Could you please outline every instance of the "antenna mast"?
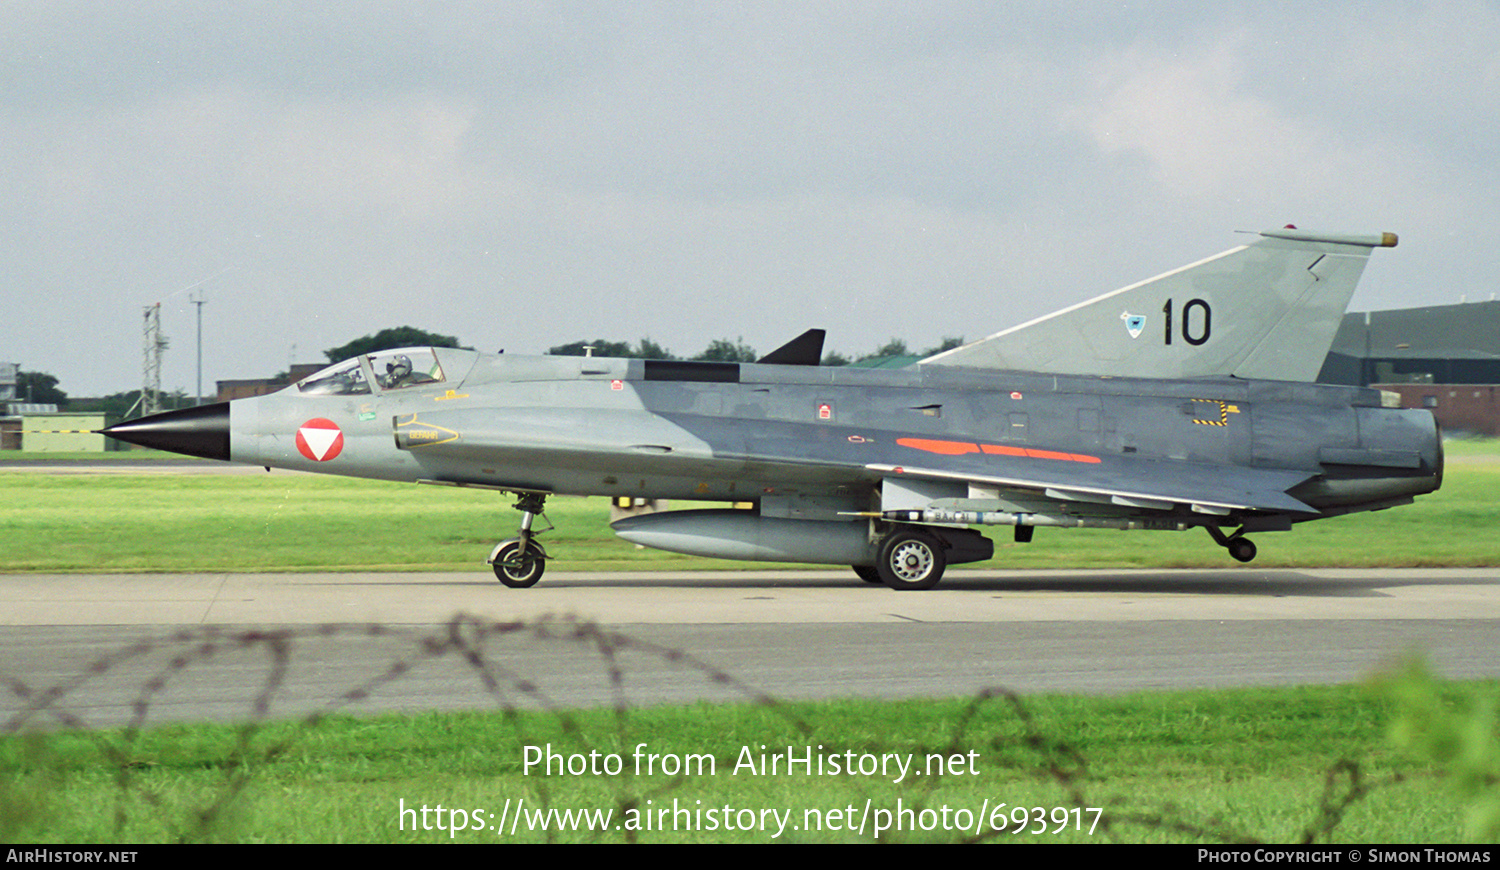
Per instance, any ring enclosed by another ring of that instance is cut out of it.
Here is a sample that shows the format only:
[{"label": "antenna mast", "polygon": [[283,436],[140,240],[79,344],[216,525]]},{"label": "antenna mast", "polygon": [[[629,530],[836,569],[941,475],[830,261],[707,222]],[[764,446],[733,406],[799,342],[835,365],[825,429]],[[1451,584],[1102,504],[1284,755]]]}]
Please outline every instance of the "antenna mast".
[{"label": "antenna mast", "polygon": [[196,300],[190,295],[190,300],[197,308],[197,376],[195,406],[203,404],[202,375],[202,320],[203,306],[206,301],[203,291],[199,289]]},{"label": "antenna mast", "polygon": [[160,314],[160,302],[144,308],[143,331],[143,375],[140,404],[143,415],[154,414],[161,410],[161,357],[168,341],[161,335]]}]

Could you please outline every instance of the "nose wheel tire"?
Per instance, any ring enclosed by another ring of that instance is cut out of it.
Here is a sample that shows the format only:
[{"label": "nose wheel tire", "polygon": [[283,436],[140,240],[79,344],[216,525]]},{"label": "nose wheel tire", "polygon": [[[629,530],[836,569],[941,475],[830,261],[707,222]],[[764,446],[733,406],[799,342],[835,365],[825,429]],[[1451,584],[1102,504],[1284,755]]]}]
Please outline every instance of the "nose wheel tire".
[{"label": "nose wheel tire", "polygon": [[498,551],[492,564],[497,579],[504,585],[510,588],[528,588],[535,585],[542,577],[545,567],[545,554],[536,543],[528,543],[523,554],[519,541],[513,541],[502,545]]},{"label": "nose wheel tire", "polygon": [[900,591],[928,590],[934,587],[941,578],[946,566],[945,548],[935,537],[925,532],[913,530],[903,530],[892,533],[882,544],[876,566],[881,581],[889,588]]}]

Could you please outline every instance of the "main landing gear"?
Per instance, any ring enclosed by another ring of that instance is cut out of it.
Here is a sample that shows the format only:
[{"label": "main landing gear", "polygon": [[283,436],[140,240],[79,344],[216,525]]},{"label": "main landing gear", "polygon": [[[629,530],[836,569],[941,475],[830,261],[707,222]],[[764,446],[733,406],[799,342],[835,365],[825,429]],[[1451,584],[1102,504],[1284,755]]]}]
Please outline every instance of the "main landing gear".
[{"label": "main landing gear", "polygon": [[875,566],[853,565],[853,571],[863,580],[872,584],[881,584],[898,591],[931,589],[940,581],[947,564],[946,546],[934,535],[919,528],[905,527],[889,534],[880,542]]},{"label": "main landing gear", "polygon": [[[940,581],[948,565],[983,561],[993,557],[994,549],[990,540],[972,529],[946,527],[941,529],[905,523],[891,523],[873,548],[873,563],[869,565],[853,565],[853,570],[861,579],[873,584],[882,584],[895,591],[914,591],[931,589]],[[1019,540],[1030,539],[1028,533],[1024,538],[1018,535]]]},{"label": "main landing gear", "polygon": [[492,565],[497,578],[504,585],[511,588],[529,588],[540,580],[544,572],[547,556],[543,547],[533,537],[552,528],[550,521],[546,528],[533,531],[533,523],[537,516],[544,516],[545,493],[521,493],[514,507],[523,513],[518,537],[500,542],[492,552],[488,561]]},{"label": "main landing gear", "polygon": [[1247,538],[1243,537],[1244,529],[1239,529],[1227,536],[1218,526],[1208,525],[1206,529],[1215,542],[1221,546],[1225,547],[1231,557],[1240,562],[1247,563],[1253,560],[1257,554],[1257,549],[1255,544]]}]

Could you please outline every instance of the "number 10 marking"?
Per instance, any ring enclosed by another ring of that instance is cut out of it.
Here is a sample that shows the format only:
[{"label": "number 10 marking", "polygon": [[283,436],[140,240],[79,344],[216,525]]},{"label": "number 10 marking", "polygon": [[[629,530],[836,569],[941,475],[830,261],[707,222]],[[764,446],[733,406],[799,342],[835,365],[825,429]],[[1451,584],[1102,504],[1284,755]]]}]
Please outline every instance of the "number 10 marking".
[{"label": "number 10 marking", "polygon": [[[1181,335],[1184,341],[1195,346],[1204,344],[1211,336],[1211,308],[1205,300],[1195,298],[1183,305],[1181,311]],[[1162,309],[1165,316],[1164,323],[1164,344],[1171,345],[1173,341],[1173,300],[1168,299]],[[1192,313],[1195,308],[1201,309],[1201,323],[1195,328]]]}]

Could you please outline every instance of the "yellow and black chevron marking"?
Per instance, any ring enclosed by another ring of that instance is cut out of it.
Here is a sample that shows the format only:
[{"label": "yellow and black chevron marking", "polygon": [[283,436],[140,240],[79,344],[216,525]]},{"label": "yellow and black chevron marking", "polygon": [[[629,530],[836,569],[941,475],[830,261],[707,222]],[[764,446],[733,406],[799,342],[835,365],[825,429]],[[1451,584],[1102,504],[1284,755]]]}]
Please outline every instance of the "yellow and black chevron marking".
[{"label": "yellow and black chevron marking", "polygon": [[1199,399],[1194,398],[1192,402],[1203,402],[1217,404],[1219,411],[1219,420],[1206,419],[1193,419],[1192,422],[1197,425],[1224,427],[1228,425],[1228,413],[1239,413],[1238,407],[1221,400]]}]

